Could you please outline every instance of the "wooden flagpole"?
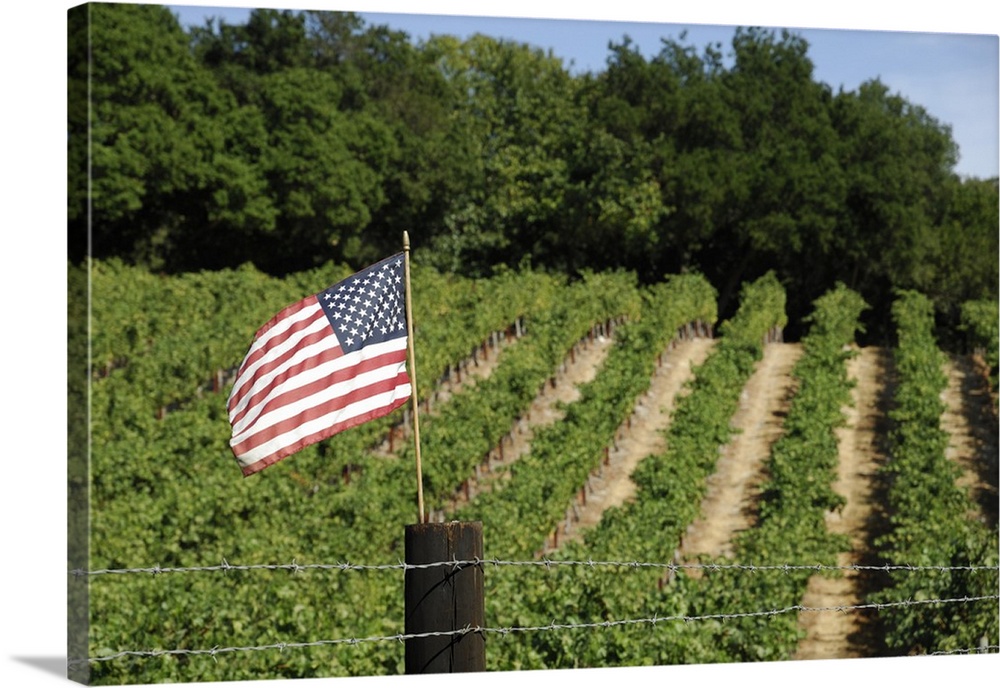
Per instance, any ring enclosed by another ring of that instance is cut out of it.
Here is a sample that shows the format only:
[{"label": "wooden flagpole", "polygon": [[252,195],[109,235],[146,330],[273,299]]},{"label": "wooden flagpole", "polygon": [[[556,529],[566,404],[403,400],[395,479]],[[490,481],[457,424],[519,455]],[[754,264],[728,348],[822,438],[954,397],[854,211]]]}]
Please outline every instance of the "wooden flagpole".
[{"label": "wooden flagpole", "polygon": [[414,440],[415,446],[418,507],[418,523],[423,524],[425,520],[424,515],[420,439],[419,430],[417,381],[415,360],[410,278],[410,248],[408,232],[403,231],[406,315],[408,332],[407,346],[410,365],[411,399],[412,403]]}]

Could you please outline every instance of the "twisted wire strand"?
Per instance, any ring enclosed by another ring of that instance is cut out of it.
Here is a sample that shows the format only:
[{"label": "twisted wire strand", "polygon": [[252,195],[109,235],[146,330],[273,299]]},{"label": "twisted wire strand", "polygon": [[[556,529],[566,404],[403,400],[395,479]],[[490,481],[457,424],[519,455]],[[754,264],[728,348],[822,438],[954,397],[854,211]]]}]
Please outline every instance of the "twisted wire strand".
[{"label": "twisted wire strand", "polygon": [[[263,645],[219,647],[200,649],[126,650],[108,655],[69,660],[68,666],[91,662],[104,662],[127,657],[150,658],[179,655],[195,656],[202,655],[216,657],[220,654],[242,652],[251,652],[342,645],[353,645],[376,642],[401,642],[422,638],[465,635],[469,633],[495,634],[504,637],[512,634],[563,630],[596,629],[643,625],[654,626],[661,623],[680,621],[686,623],[711,620],[726,620],[776,616],[789,613],[810,612],[846,612],[866,610],[880,610],[897,607],[937,604],[967,603],[1000,599],[1000,595],[922,600],[909,600],[893,602],[817,607],[796,605],[770,610],[734,613],[723,613],[694,616],[674,615],[583,623],[552,623],[544,625],[497,627],[468,626],[458,630],[335,639],[300,642],[285,642]],[[980,648],[950,651],[936,654],[976,653],[995,650],[998,646],[986,646]]]},{"label": "twisted wire strand", "polygon": [[477,558],[473,559],[443,561],[421,564],[406,563],[367,565],[347,562],[302,564],[293,561],[287,564],[230,564],[224,558],[221,564],[215,565],[184,567],[162,567],[158,565],[150,567],[87,570],[74,569],[69,572],[76,577],[91,576],[140,574],[157,575],[183,573],[244,571],[276,571],[283,570],[295,573],[312,570],[331,571],[360,571],[413,570],[446,567],[457,569],[475,566],[512,567],[541,567],[546,568],[572,566],[595,568],[610,567],[630,569],[657,568],[675,571],[682,570],[694,570],[713,571],[734,570],[752,572],[779,571],[789,573],[797,571],[877,571],[881,572],[904,571],[995,571],[1000,571],[1000,566],[965,565],[961,566],[891,564],[879,565],[857,565],[789,564],[769,565],[624,561],[564,560],[546,558],[525,561]]}]

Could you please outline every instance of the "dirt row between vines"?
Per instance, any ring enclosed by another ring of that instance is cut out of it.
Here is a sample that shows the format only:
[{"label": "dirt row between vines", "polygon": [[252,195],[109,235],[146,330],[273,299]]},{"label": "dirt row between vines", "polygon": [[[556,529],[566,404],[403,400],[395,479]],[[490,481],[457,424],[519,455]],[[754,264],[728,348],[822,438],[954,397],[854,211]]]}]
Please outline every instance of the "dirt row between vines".
[{"label": "dirt row between vines", "polygon": [[694,377],[693,369],[704,361],[714,346],[716,340],[707,338],[676,340],[674,345],[662,355],[652,377],[647,392],[639,398],[631,418],[621,427],[613,448],[608,451],[607,459],[596,474],[592,475],[584,487],[584,500],[568,509],[567,517],[538,554],[544,554],[570,542],[581,540],[587,529],[597,525],[606,509],[622,505],[635,494],[636,487],[630,476],[642,458],[665,451],[666,446],[664,431],[669,424],[676,401],[685,390],[685,383]]},{"label": "dirt row between vines", "polygon": [[766,346],[762,357],[742,391],[739,407],[730,423],[736,433],[724,448],[716,466],[716,471],[708,478],[699,518],[689,526],[679,548],[680,559],[687,563],[697,562],[703,556],[714,558],[732,555],[731,545],[735,534],[753,527],[755,520],[755,506],[763,477],[763,466],[773,445],[782,434],[782,422],[794,389],[792,370],[802,354],[802,345],[790,343],[771,343]]},{"label": "dirt row between vines", "polygon": [[445,512],[450,513],[469,501],[482,491],[492,489],[495,481],[505,479],[507,474],[504,470],[530,449],[531,440],[538,429],[556,423],[565,415],[559,405],[571,403],[580,397],[580,386],[593,379],[605,360],[613,342],[611,337],[597,336],[592,339],[587,339],[578,344],[550,380],[539,392],[526,413],[515,425],[511,432],[485,463],[486,470],[480,470],[453,497]]},{"label": "dirt row between vines", "polygon": [[950,356],[943,368],[949,382],[942,396],[946,409],[942,416],[941,427],[950,436],[946,456],[958,465],[962,472],[958,484],[968,490],[971,502],[978,508],[969,516],[984,521],[989,527],[996,527],[998,522],[998,492],[997,488],[998,452],[997,421],[988,383],[975,359],[968,356]]},{"label": "dirt row between vines", "polygon": [[[880,527],[879,515],[874,506],[876,502],[876,474],[885,460],[884,444],[890,388],[886,383],[889,379],[890,356],[886,350],[874,346],[858,349],[857,355],[848,362],[848,376],[856,382],[852,392],[852,405],[843,409],[846,416],[845,426],[837,429],[839,452],[838,476],[832,488],[846,500],[842,510],[827,513],[827,527],[832,532],[849,536],[851,549],[838,555],[837,565],[870,564],[871,541]],[[806,635],[799,645],[794,659],[830,659],[863,657],[878,654],[877,621],[870,612],[861,610],[841,611],[802,612],[798,620]],[[853,607],[863,603],[865,593],[877,584],[869,577],[849,569],[837,578],[818,574],[811,577],[801,605],[812,608]]]}]

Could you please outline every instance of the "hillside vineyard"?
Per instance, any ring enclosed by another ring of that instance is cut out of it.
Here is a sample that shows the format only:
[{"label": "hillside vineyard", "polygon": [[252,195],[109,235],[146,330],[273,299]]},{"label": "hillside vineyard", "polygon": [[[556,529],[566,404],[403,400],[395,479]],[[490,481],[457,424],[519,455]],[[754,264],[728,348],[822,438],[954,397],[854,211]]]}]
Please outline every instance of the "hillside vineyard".
[{"label": "hillside vineyard", "polygon": [[[945,357],[934,341],[928,300],[917,292],[900,292],[894,311],[897,339],[892,347],[860,347],[855,343],[866,301],[840,283],[815,301],[799,342],[785,342],[785,290],[771,272],[741,287],[737,312],[719,322],[716,289],[699,274],[675,275],[645,287],[629,272],[594,273],[576,281],[528,269],[476,280],[417,266],[413,272],[416,352],[428,401],[422,416],[425,492],[432,519],[483,522],[488,671],[789,660],[815,653],[812,637],[825,615],[849,619],[825,651],[844,658],[997,650],[996,449],[968,441],[961,460],[946,455],[949,433],[939,429]],[[89,563],[75,575],[89,582],[87,657],[75,657],[96,684],[402,674],[403,619],[402,532],[415,517],[412,451],[406,410],[311,446],[254,476],[243,478],[229,451],[225,380],[263,316],[351,271],[336,264],[278,279],[249,268],[163,276],[112,261],[93,263],[92,398]],[[847,431],[873,409],[852,407],[858,385],[879,385],[883,420],[874,432],[880,453],[863,506],[837,490]],[[710,505],[726,476],[740,475],[741,515],[710,552],[698,544],[707,526],[722,527]],[[975,423],[996,423],[988,364],[982,365],[962,403],[983,405]],[[845,581],[848,612],[814,602],[820,578]],[[840,516],[861,505],[876,514],[862,531],[846,533],[835,525]],[[627,497],[582,520],[587,502],[627,484]],[[772,430],[758,436],[753,412],[770,384]],[[863,381],[854,362],[876,352],[887,362]],[[660,441],[633,441],[655,410]],[[676,367],[685,374],[672,390],[652,381]],[[565,398],[542,417],[540,400],[557,391]],[[627,444],[634,454],[629,472],[615,471]],[[781,376],[769,361],[777,354],[790,356]],[[982,341],[982,362],[995,355],[996,341]],[[587,374],[563,375],[587,356]],[[752,445],[761,457],[741,471]]]}]

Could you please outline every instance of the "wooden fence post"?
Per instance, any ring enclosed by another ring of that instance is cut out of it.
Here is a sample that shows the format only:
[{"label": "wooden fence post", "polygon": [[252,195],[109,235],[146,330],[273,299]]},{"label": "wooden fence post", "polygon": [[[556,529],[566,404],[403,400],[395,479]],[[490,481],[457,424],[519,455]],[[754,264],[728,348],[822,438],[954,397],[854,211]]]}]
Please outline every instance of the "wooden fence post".
[{"label": "wooden fence post", "polygon": [[[405,635],[446,633],[485,626],[483,573],[482,564],[468,564],[455,567],[446,565],[423,568],[407,568],[405,575]],[[409,638],[405,640],[405,674],[423,674],[485,671],[485,638],[482,632],[471,631],[446,635]],[[405,562],[410,565],[429,564],[440,562],[481,560],[483,555],[482,522],[453,522],[447,523],[425,523],[406,526],[405,534]]]}]

